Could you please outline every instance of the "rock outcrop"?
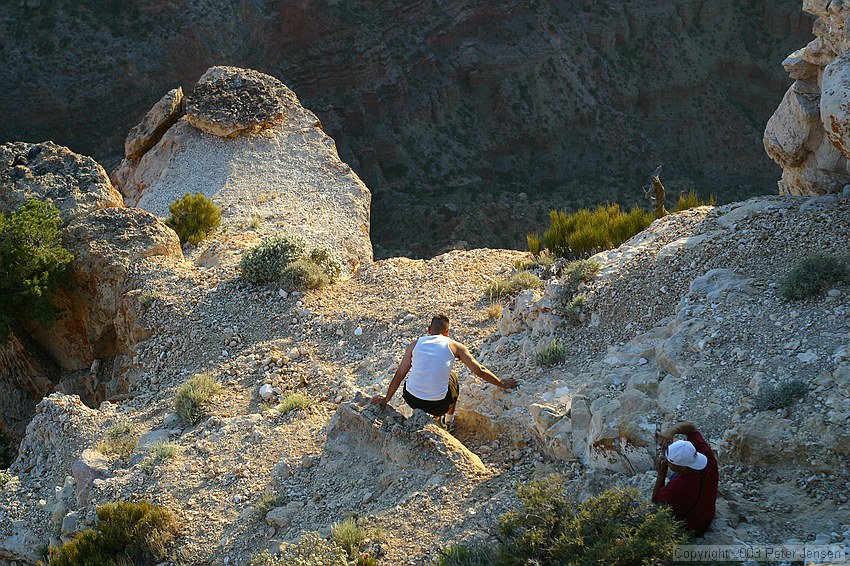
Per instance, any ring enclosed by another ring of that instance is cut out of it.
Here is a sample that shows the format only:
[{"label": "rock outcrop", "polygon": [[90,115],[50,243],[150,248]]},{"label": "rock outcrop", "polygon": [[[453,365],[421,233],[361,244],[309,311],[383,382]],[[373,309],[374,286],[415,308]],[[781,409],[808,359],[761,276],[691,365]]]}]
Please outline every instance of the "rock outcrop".
[{"label": "rock outcrop", "polygon": [[764,146],[769,156],[784,169],[782,177],[778,184],[780,194],[806,195],[820,195],[840,192],[850,181],[850,111],[847,104],[850,99],[850,41],[845,23],[850,15],[850,6],[840,3],[815,0],[803,1],[803,10],[817,17],[812,28],[816,37],[807,46],[794,52],[784,60],[783,66],[794,81],[767,125],[764,135]]},{"label": "rock outcrop", "polygon": [[125,294],[133,290],[125,287],[133,263],[155,256],[182,257],[179,240],[174,232],[151,214],[139,209],[112,207],[78,218],[63,229],[63,244],[74,255],[71,284],[58,292],[56,303],[67,313],[49,328],[35,327],[33,331],[36,338],[60,365],[67,370],[89,369],[96,359],[110,358],[118,354],[132,356],[132,346],[125,342],[122,350],[117,337],[133,334],[135,330],[121,326],[127,317],[118,318]]},{"label": "rock outcrop", "polygon": [[295,94],[276,78],[255,71],[230,67],[213,67],[203,75],[186,101],[186,113],[142,156],[128,152],[113,176],[128,202],[162,217],[168,216],[168,205],[187,192],[201,192],[223,208],[223,227],[243,231],[252,224],[268,233],[278,230],[305,237],[312,246],[326,246],[351,270],[372,261],[369,213],[371,194],[349,166],[339,160],[333,140],[324,133],[317,117],[301,106]]},{"label": "rock outcrop", "polygon": [[0,145],[0,211],[7,214],[18,209],[28,198],[52,201],[59,210],[62,223],[66,224],[77,218],[103,208],[123,206],[122,198],[112,185],[105,171],[94,159],[77,154],[66,148],[51,142],[34,144],[22,142],[12,142]]},{"label": "rock outcrop", "polygon": [[55,389],[79,395],[93,405],[113,395],[126,392],[129,385],[123,379],[123,364],[133,358],[135,344],[148,337],[134,313],[141,298],[138,290],[125,287],[134,264],[155,256],[182,261],[182,253],[177,235],[154,216],[142,210],[125,208],[120,194],[116,191],[102,167],[92,159],[50,142],[35,144],[13,142],[0,146],[0,212],[12,213],[29,198],[52,202],[59,209],[62,243],[74,256],[69,280],[56,293],[54,301],[61,314],[53,325],[45,327],[33,320],[18,320],[27,335],[26,348],[16,336],[0,348],[0,392],[0,428],[19,439],[33,409],[42,397]]}]

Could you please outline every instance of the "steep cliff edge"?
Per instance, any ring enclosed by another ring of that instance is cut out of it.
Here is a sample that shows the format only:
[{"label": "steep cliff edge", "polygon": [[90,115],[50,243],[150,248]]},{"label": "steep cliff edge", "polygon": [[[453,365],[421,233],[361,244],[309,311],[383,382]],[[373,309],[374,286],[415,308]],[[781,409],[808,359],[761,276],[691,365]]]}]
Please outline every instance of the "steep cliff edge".
[{"label": "steep cliff edge", "polygon": [[[674,189],[696,184],[722,197],[771,192],[778,172],[757,143],[770,112],[765,100],[778,100],[788,81],[776,61],[807,39],[810,25],[794,0],[745,4],[728,0],[634,0],[614,5],[576,0],[487,3],[420,1],[406,4],[313,0],[297,3],[273,1],[50,2],[30,1],[9,7],[0,17],[4,59],[10,63],[0,71],[9,93],[0,104],[0,139],[53,139],[115,166],[124,134],[165,91],[179,84],[188,89],[210,65],[231,64],[259,69],[282,79],[314,110],[339,147],[340,154],[375,193],[373,238],[381,258],[396,250],[414,255],[431,254],[462,239],[470,246],[521,246],[526,232],[539,229],[548,208],[611,200],[632,201],[646,174],[663,162]],[[422,220],[415,235],[407,227],[410,214]]]}]

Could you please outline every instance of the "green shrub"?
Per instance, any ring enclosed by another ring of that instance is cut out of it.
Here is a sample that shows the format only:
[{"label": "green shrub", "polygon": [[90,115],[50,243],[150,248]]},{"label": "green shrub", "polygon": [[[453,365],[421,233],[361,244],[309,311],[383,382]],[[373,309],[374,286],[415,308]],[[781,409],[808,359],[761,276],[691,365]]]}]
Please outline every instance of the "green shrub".
[{"label": "green shrub", "polygon": [[578,294],[581,285],[588,283],[597,275],[601,267],[598,262],[591,260],[576,260],[566,265],[561,274],[554,312],[574,324],[579,321],[580,310],[587,300],[587,294]]},{"label": "green shrub", "polygon": [[363,555],[358,556],[355,562],[355,566],[378,566],[378,563],[376,559],[370,555],[366,554],[361,554]]},{"label": "green shrub", "polygon": [[350,558],[354,559],[358,554],[367,537],[366,530],[358,524],[357,520],[353,518],[349,518],[340,523],[336,523],[332,526],[331,533],[332,540],[339,546],[344,549]]},{"label": "green shrub", "polygon": [[138,436],[134,431],[131,424],[125,422],[123,423],[118,423],[108,428],[103,438],[100,442],[97,447],[100,452],[109,455],[115,455],[122,459],[128,459],[132,454],[133,450],[137,444]]},{"label": "green shrub", "polygon": [[784,278],[780,287],[780,294],[787,300],[798,300],[812,298],[822,293],[828,284],[843,280],[848,277],[848,268],[846,263],[831,255],[820,253],[816,253],[806,257],[795,266]]},{"label": "green shrub", "polygon": [[528,271],[519,271],[512,276],[510,280],[504,281],[496,281],[488,285],[484,290],[485,297],[492,301],[493,300],[503,298],[526,289],[536,289],[541,288],[543,284],[539,277]]},{"label": "green shrub", "polygon": [[542,237],[538,234],[529,233],[526,237],[529,252],[535,257],[539,256],[542,251],[544,242]]},{"label": "green shrub", "polygon": [[148,457],[139,464],[142,471],[149,473],[153,470],[156,465],[166,460],[172,459],[177,455],[179,448],[177,444],[173,442],[159,442],[152,446]]},{"label": "green shrub", "polygon": [[285,414],[291,411],[304,409],[310,405],[310,400],[300,393],[293,393],[284,397],[281,402],[276,408],[281,414]]},{"label": "green shrub", "polygon": [[0,491],[11,481],[12,477],[11,473],[7,470],[0,469]]},{"label": "green shrub", "polygon": [[303,238],[296,236],[274,236],[262,239],[259,244],[244,254],[240,262],[240,269],[243,277],[249,281],[255,283],[272,282],[279,281],[286,267],[305,254],[307,245]]},{"label": "green shrub", "polygon": [[321,268],[321,269],[328,277],[331,282],[339,278],[342,271],[342,264],[334,258],[331,252],[326,248],[320,247],[312,250],[307,258]]},{"label": "green shrub", "polygon": [[349,562],[345,551],[334,542],[325,540],[317,532],[307,532],[302,535],[297,542],[286,547],[281,555],[271,555],[267,550],[250,557],[249,566],[348,566]]},{"label": "green shrub", "polygon": [[320,289],[329,283],[330,279],[326,273],[318,265],[307,259],[300,259],[289,264],[283,271],[280,278],[280,285],[289,290]]},{"label": "green shrub", "polygon": [[537,353],[536,360],[537,364],[543,366],[551,366],[565,361],[566,357],[566,348],[563,342],[557,339],[553,339],[549,344]]},{"label": "green shrub", "polygon": [[169,206],[170,217],[164,222],[176,232],[182,244],[189,243],[194,245],[201,241],[213,230],[221,224],[221,208],[215,205],[212,201],[201,193],[193,195],[186,193],[183,197],[179,198]]},{"label": "green shrub", "polygon": [[761,387],[759,392],[753,400],[753,406],[756,411],[772,410],[789,406],[797,399],[805,395],[808,390],[807,384],[802,380],[798,378],[782,381],[775,385],[770,384],[766,384]]},{"label": "green shrub", "polygon": [[519,271],[532,271],[541,268],[548,268],[554,265],[557,258],[547,250],[542,252],[530,259],[517,259],[512,262],[513,267]]},{"label": "green shrub", "polygon": [[708,202],[702,201],[694,190],[690,190],[687,194],[681,193],[675,207],[675,212],[680,212],[689,209],[701,206],[715,206],[716,201],[714,196],[710,194]]},{"label": "green shrub", "polygon": [[98,531],[90,530],[85,531],[59,549],[54,548],[50,550],[49,561],[50,566],[75,566],[141,564],[152,564],[163,560],[166,556],[166,550],[174,541],[179,533],[179,526],[176,518],[168,509],[153,505],[145,500],[138,503],[126,502],[109,503],[97,508],[97,515],[99,520]]},{"label": "green shrub", "polygon": [[175,398],[175,410],[185,424],[190,426],[196,424],[205,414],[203,407],[211,398],[221,390],[221,385],[207,373],[202,373],[194,376],[177,390]]},{"label": "green shrub", "polygon": [[556,306],[556,312],[564,317],[572,324],[577,325],[581,320],[581,311],[588,298],[586,294],[575,294],[567,303],[562,306],[560,304]]},{"label": "green shrub", "polygon": [[561,480],[555,476],[542,481],[534,481],[518,488],[517,493],[522,503],[521,508],[510,511],[500,518],[499,527],[501,538],[496,563],[501,564],[577,565],[592,564],[621,565],[665,563],[670,560],[675,546],[687,540],[685,532],[668,507],[657,507],[651,504],[634,489],[611,489],[578,505],[566,498]]},{"label": "green shrub", "polygon": [[264,494],[254,507],[255,511],[263,516],[271,509],[285,505],[289,500],[286,496],[279,494]]},{"label": "green shrub", "polygon": [[61,282],[66,278],[73,256],[62,246],[59,229],[60,219],[58,209],[51,203],[28,199],[20,209],[8,216],[0,212],[0,343],[5,343],[9,338],[14,319],[23,317],[34,319],[47,326],[55,321],[58,311],[52,302]]},{"label": "green shrub", "polygon": [[440,551],[437,563],[438,566],[490,566],[494,561],[494,552],[489,548],[480,544],[470,546],[461,544],[448,547]]},{"label": "green shrub", "polygon": [[582,209],[568,216],[565,211],[550,211],[550,226],[544,234],[543,238],[547,248],[557,257],[582,257],[607,249],[615,248],[636,234],[648,227],[654,219],[652,214],[636,206],[627,213],[623,212],[617,204],[596,207],[594,211]]}]

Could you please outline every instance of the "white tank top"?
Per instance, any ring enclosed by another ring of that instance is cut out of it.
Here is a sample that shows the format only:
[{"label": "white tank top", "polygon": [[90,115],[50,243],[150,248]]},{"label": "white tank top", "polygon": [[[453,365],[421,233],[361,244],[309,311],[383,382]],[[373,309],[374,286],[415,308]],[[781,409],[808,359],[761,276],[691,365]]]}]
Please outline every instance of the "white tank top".
[{"label": "white tank top", "polygon": [[448,391],[448,386],[451,369],[455,359],[450,347],[450,338],[442,335],[429,335],[418,339],[412,353],[412,366],[407,378],[406,388],[409,393],[422,400],[434,401],[444,399]]}]

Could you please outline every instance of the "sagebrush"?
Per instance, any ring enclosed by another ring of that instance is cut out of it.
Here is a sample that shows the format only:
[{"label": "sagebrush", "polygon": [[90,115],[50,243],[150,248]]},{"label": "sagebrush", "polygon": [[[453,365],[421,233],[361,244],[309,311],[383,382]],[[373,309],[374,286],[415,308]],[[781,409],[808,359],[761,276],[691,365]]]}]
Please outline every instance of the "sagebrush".
[{"label": "sagebrush", "polygon": [[308,259],[300,259],[291,263],[285,267],[279,280],[280,285],[284,288],[290,291],[294,290],[317,289],[321,288],[330,283],[330,278],[320,266]]},{"label": "sagebrush", "polygon": [[276,282],[280,280],[287,266],[301,257],[306,253],[307,245],[303,238],[296,236],[273,236],[264,239],[256,246],[244,253],[240,263],[240,270],[244,278],[254,283]]},{"label": "sagebrush", "polygon": [[484,290],[485,297],[491,301],[509,296],[517,293],[522,290],[529,289],[537,289],[542,287],[543,283],[539,277],[528,271],[519,271],[512,276],[509,280],[496,281],[489,284]]},{"label": "sagebrush", "polygon": [[205,414],[204,407],[214,395],[221,391],[221,385],[207,373],[202,373],[194,376],[178,389],[175,396],[175,410],[185,425],[195,425]]},{"label": "sagebrush", "polygon": [[681,193],[674,209],[675,212],[679,212],[701,206],[715,206],[716,202],[714,195],[710,195],[708,201],[702,201],[695,190],[691,190],[687,193]]},{"label": "sagebrush", "polygon": [[765,384],[761,386],[758,393],[753,400],[753,406],[756,411],[772,410],[787,407],[807,393],[808,389],[806,382],[798,378],[782,381],[776,384]]},{"label": "sagebrush", "polygon": [[591,260],[576,260],[566,265],[562,271],[555,301],[555,313],[563,317],[573,324],[579,323],[582,309],[588,299],[588,294],[579,292],[583,285],[590,283],[600,271],[601,266],[598,262]]},{"label": "sagebrush", "polygon": [[567,353],[566,347],[562,341],[558,339],[554,339],[537,353],[536,360],[537,364],[543,366],[550,366],[565,362]]},{"label": "sagebrush", "polygon": [[355,518],[349,518],[340,523],[336,523],[332,526],[331,533],[332,540],[338,545],[345,550],[351,560],[356,558],[367,537],[367,530],[361,526]]},{"label": "sagebrush", "polygon": [[849,274],[847,261],[828,254],[816,253],[803,258],[784,278],[780,287],[780,294],[787,300],[799,300],[813,298],[821,294],[829,284],[848,279]]},{"label": "sagebrush", "polygon": [[132,455],[133,450],[136,446],[138,439],[138,435],[131,424],[126,422],[121,422],[109,427],[97,447],[100,452],[109,455],[114,455],[126,460]]},{"label": "sagebrush", "polygon": [[307,408],[310,404],[310,399],[299,393],[291,393],[284,397],[276,408],[281,414],[285,414],[295,410],[301,410]]},{"label": "sagebrush", "polygon": [[326,274],[331,282],[336,281],[342,272],[342,264],[335,258],[330,250],[323,247],[312,249],[307,259],[320,267],[322,271]]},{"label": "sagebrush", "polygon": [[617,204],[609,205],[601,205],[594,210],[582,209],[572,214],[568,214],[564,211],[550,210],[550,226],[546,231],[543,238],[547,248],[557,257],[578,258],[586,257],[597,252],[617,247],[649,226],[655,218],[653,214],[635,206],[628,212],[623,212]]},{"label": "sagebrush", "polygon": [[187,193],[169,206],[170,217],[164,222],[176,232],[182,244],[189,243],[194,245],[203,240],[211,231],[220,226],[222,217],[221,208],[214,204],[211,199],[201,193],[191,194]]},{"label": "sagebrush", "polygon": [[49,552],[49,565],[54,566],[76,566],[142,564],[154,564],[166,558],[168,548],[179,535],[179,524],[173,513],[164,507],[152,505],[149,501],[108,503],[96,509],[99,522],[97,530],[88,530],[81,533],[74,539],[58,548],[52,548]]},{"label": "sagebrush", "polygon": [[522,506],[503,515],[499,521],[500,542],[497,553],[495,564],[537,564],[541,566],[599,564],[614,565],[655,564],[666,563],[671,559],[675,546],[688,540],[685,532],[668,507],[657,507],[649,502],[634,489],[611,489],[598,496],[577,504],[565,495],[563,484],[560,478],[553,476],[545,480],[534,481],[518,488],[517,493]]},{"label": "sagebrush", "polygon": [[43,202],[29,198],[17,211],[8,216],[0,212],[0,343],[5,343],[9,338],[14,320],[21,318],[34,319],[46,326],[52,325],[59,313],[53,303],[53,299],[61,284],[67,277],[74,256],[61,244],[59,210],[50,202]]},{"label": "sagebrush", "polygon": [[302,535],[297,542],[288,546],[280,555],[273,555],[266,551],[254,555],[249,562],[249,566],[348,566],[349,562],[345,550],[332,541],[325,540],[316,532],[307,532]]}]

